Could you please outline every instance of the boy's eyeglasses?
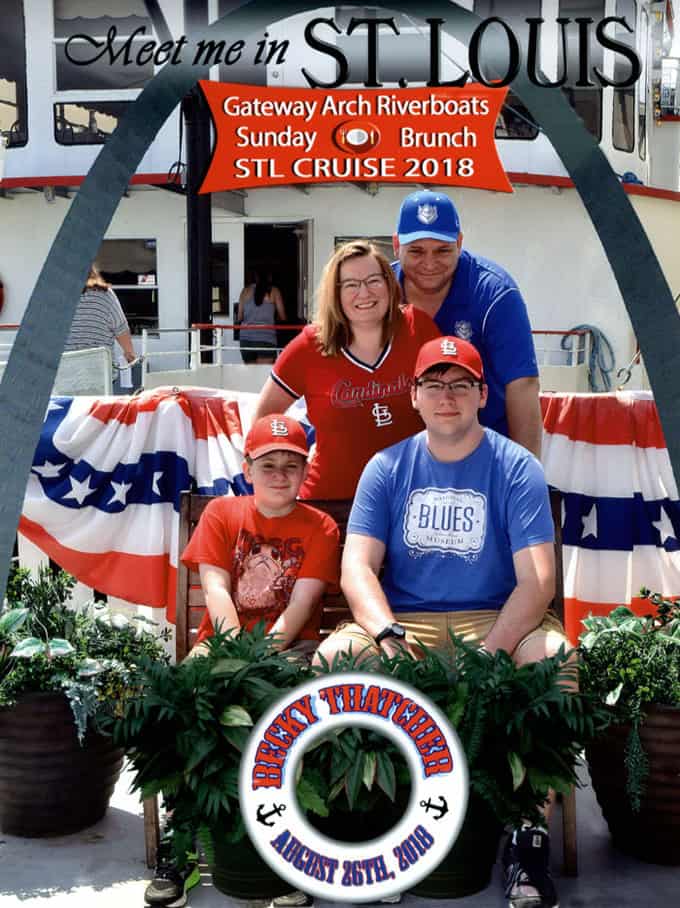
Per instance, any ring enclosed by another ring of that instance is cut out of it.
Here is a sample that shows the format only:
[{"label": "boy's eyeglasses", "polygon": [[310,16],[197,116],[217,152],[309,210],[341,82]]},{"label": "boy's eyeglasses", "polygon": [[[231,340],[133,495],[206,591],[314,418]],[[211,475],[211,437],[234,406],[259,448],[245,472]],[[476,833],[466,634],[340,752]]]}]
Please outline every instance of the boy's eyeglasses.
[{"label": "boy's eyeglasses", "polygon": [[420,387],[425,395],[431,397],[437,397],[443,395],[445,390],[458,397],[467,397],[471,392],[474,387],[482,388],[482,383],[471,379],[460,379],[453,381],[445,382],[437,380],[426,379],[424,380],[416,381],[416,386]]},{"label": "boy's eyeglasses", "polygon": [[338,282],[338,286],[341,291],[349,296],[353,296],[358,294],[363,283],[369,292],[377,292],[382,289],[385,283],[385,278],[383,274],[373,274],[364,279],[347,279]]}]

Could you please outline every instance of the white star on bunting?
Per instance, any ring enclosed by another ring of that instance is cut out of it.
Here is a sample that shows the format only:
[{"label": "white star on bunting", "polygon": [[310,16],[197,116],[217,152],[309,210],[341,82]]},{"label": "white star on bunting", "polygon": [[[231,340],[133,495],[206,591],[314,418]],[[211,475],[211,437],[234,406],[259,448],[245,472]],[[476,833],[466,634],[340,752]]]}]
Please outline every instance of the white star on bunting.
[{"label": "white star on bunting", "polygon": [[112,480],[111,485],[114,491],[114,494],[108,504],[112,504],[118,501],[125,505],[128,492],[132,486],[132,483],[120,482],[116,482]]},{"label": "white star on bunting", "polygon": [[160,480],[163,475],[163,471],[155,471],[153,475],[152,488],[153,493],[161,497],[162,492],[161,494],[158,484]]},{"label": "white star on bunting", "polygon": [[33,466],[32,471],[44,478],[54,478],[59,475],[60,471],[65,465],[65,463],[58,464],[54,464],[47,460],[42,466]]},{"label": "white star on bunting", "polygon": [[68,477],[72,487],[70,492],[66,493],[63,497],[64,499],[71,498],[76,499],[79,505],[82,505],[83,501],[95,490],[90,487],[90,476],[87,477],[85,481],[80,481],[71,476]]},{"label": "white star on bunting", "polygon": [[677,539],[675,531],[669,516],[661,504],[660,511],[660,519],[656,521],[652,521],[652,525],[659,531],[660,537],[660,542],[663,547],[667,539]]},{"label": "white star on bunting", "polygon": [[596,504],[594,502],[589,513],[581,518],[583,527],[581,538],[583,539],[588,536],[592,536],[596,539],[598,535],[597,516]]}]

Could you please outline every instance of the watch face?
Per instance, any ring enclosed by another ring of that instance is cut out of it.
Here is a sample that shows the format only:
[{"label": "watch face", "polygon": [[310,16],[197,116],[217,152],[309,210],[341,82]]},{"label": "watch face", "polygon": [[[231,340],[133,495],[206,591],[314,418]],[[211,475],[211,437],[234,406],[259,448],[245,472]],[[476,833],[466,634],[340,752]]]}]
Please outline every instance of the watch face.
[{"label": "watch face", "polygon": [[405,638],[406,634],[404,627],[396,623],[392,625],[391,631],[394,637],[401,639]]}]

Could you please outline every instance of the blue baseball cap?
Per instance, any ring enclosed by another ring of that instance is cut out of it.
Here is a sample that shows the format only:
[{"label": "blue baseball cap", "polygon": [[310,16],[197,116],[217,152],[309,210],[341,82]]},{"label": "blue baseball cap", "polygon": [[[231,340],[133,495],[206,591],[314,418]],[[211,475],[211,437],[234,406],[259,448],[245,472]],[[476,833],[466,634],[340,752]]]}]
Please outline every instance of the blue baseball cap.
[{"label": "blue baseball cap", "polygon": [[452,201],[447,195],[427,190],[421,190],[408,195],[402,203],[399,213],[397,225],[397,234],[400,245],[405,245],[420,239],[433,239],[445,242],[456,242],[460,233],[460,223],[457,211]]}]

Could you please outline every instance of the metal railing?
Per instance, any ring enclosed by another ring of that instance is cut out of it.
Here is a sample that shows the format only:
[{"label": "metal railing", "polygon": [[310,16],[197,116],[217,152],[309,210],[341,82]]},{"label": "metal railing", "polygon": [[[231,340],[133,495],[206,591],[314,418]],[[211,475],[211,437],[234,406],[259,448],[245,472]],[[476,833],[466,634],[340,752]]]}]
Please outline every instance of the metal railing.
[{"label": "metal railing", "polygon": [[[576,367],[587,365],[590,356],[592,343],[592,335],[590,331],[586,330],[532,330],[538,365],[553,366]],[[564,338],[574,338],[570,345],[563,343]]]},{"label": "metal railing", "polygon": [[[163,334],[178,333],[189,334],[189,369],[196,370],[201,364],[201,354],[206,353],[213,353],[213,365],[224,365],[224,353],[228,351],[241,352],[240,342],[225,338],[224,332],[246,328],[250,331],[268,330],[300,332],[306,325],[292,325],[287,324],[265,325],[220,324],[208,323],[194,323],[187,329],[142,329],[142,348],[140,356],[144,363],[144,370],[149,372],[149,362],[151,358],[177,356],[183,353],[185,349],[163,351],[150,349],[149,337]],[[250,352],[279,353],[283,347],[248,347]],[[213,344],[202,343],[201,332],[214,331],[216,336]]]},{"label": "metal railing", "polygon": [[[195,323],[189,328],[143,329],[141,335],[141,349],[138,357],[145,372],[151,371],[150,360],[186,355],[190,370],[197,370],[201,364],[202,353],[213,353],[213,365],[225,365],[225,352],[240,352],[241,348],[238,341],[225,337],[225,333],[247,327],[249,331],[268,330],[299,332],[306,326],[298,324],[255,325]],[[586,330],[533,330],[538,365],[558,365],[568,367],[577,367],[588,363],[592,341],[591,331]],[[151,337],[189,334],[188,342],[175,349],[165,350],[152,349],[150,342]],[[0,341],[0,362],[5,361],[13,344]],[[279,353],[282,347],[248,347],[251,352]],[[20,324],[0,324],[0,332],[18,331]],[[204,343],[200,334],[207,331],[214,332],[213,343]],[[571,345],[563,345],[563,338],[573,337]]]}]

